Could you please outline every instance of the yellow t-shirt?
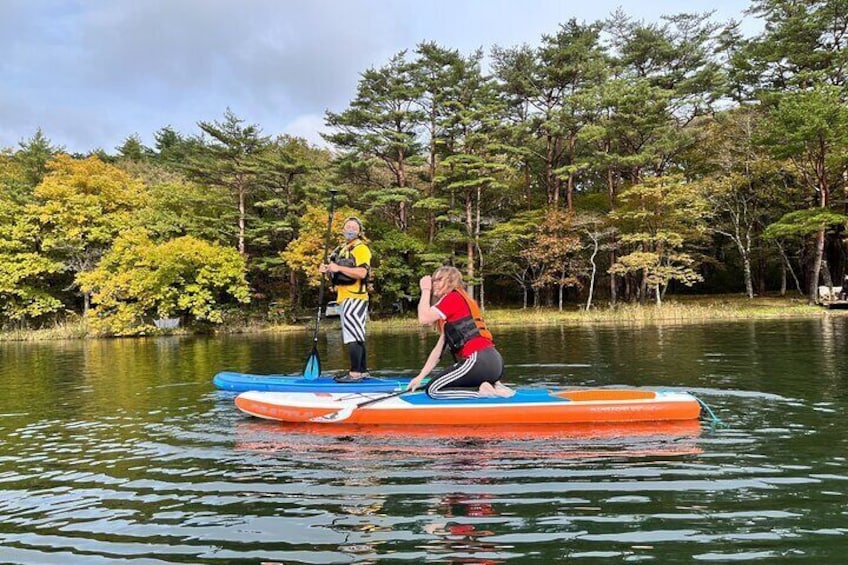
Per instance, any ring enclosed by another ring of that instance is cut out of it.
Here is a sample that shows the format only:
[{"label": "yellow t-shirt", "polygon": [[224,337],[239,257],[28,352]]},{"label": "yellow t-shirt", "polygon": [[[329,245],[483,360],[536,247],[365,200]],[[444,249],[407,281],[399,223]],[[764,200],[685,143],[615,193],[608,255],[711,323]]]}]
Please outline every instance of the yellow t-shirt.
[{"label": "yellow t-shirt", "polygon": [[[349,298],[353,298],[361,300],[368,300],[367,288],[365,280],[360,280],[350,285],[337,285],[337,302],[340,303]],[[366,244],[359,242],[349,251],[345,245],[339,253],[339,258],[351,256],[354,258],[356,267],[365,266],[370,269],[370,263],[372,255],[370,250]]]}]

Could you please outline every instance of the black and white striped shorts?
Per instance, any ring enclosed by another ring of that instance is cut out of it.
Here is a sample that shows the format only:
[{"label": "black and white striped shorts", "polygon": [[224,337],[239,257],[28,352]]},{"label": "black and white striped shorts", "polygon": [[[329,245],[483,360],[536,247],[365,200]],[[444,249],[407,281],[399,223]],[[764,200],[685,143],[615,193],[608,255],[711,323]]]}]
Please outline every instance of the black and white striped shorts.
[{"label": "black and white striped shorts", "polygon": [[368,316],[368,301],[350,298],[346,298],[341,304],[341,318],[343,341],[344,344],[355,342],[365,342],[365,327]]}]

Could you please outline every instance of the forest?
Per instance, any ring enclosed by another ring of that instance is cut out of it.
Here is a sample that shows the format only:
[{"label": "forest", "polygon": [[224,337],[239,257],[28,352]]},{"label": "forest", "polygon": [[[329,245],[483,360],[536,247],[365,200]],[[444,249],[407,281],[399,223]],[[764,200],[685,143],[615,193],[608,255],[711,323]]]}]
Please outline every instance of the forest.
[{"label": "forest", "polygon": [[133,132],[115,149],[70,155],[40,129],[0,153],[0,328],[35,328],[84,319],[101,335],[129,335],[150,330],[153,319],[175,317],[203,327],[290,315],[315,306],[331,188],[337,190],[334,243],[346,216],[360,216],[375,257],[371,282],[375,312],[404,312],[418,295],[418,277],[445,263],[458,266],[483,307],[611,308],[621,303],[661,304],[670,293],[796,294],[814,302],[819,284],[840,284],[848,269],[845,229],[848,222],[848,0],[753,0],[747,12],[763,24],[760,33],[745,37],[737,22],[716,22],[710,14],[676,13],[653,23],[635,20],[621,10],[598,22],[567,21],[533,45],[490,48],[468,53],[426,41],[360,73],[356,93],[345,109],[326,112],[326,147],[266,131],[228,109],[186,133],[156,124],[151,147]]}]

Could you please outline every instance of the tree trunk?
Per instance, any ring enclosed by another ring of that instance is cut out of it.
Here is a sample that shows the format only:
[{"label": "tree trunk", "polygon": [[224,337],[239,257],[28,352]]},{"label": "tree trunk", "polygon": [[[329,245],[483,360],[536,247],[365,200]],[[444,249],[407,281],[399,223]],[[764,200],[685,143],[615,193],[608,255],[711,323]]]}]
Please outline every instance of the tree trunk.
[{"label": "tree trunk", "polygon": [[[429,171],[429,181],[428,185],[429,189],[428,196],[432,198],[435,194],[436,190],[435,185],[436,159],[436,123],[437,119],[436,112],[436,105],[434,100],[431,110],[430,120],[431,125],[429,150],[430,154]],[[436,226],[435,212],[431,209],[427,211],[428,237],[428,243],[432,244],[435,238]]]},{"label": "tree trunk", "polygon": [[593,296],[597,266],[595,260],[598,250],[599,245],[598,238],[594,237],[593,240],[593,251],[590,257],[590,263],[592,267],[588,295],[585,309],[586,311],[590,310],[592,306]]},{"label": "tree trunk", "polygon": [[743,264],[743,272],[746,291],[747,296],[749,299],[753,299],[754,295],[752,277],[750,255],[747,250],[743,249],[740,245],[740,253],[742,254]]},{"label": "tree trunk", "polygon": [[[406,188],[405,156],[401,150],[398,157],[397,182],[399,188]],[[402,201],[399,204],[399,227],[402,232],[406,232],[408,227],[406,202]]]},{"label": "tree trunk", "polygon": [[[815,258],[814,258],[812,274],[809,286],[809,291],[808,302],[813,305],[817,300],[817,289],[824,255],[825,241],[825,228],[823,227],[818,232],[816,238]],[[823,157],[817,161],[816,167],[817,171],[819,198],[819,207],[823,209],[827,209],[829,205],[829,188],[826,178],[826,168]]]},{"label": "tree trunk", "polygon": [[822,229],[817,232],[815,254],[808,290],[808,304],[815,304],[817,299],[817,291],[823,258],[825,231],[826,230]]},{"label": "tree trunk", "polygon": [[558,286],[558,308],[561,313],[563,309],[563,293],[564,285],[560,284]]},{"label": "tree trunk", "polygon": [[[573,200],[575,172],[570,172],[568,177],[566,189],[567,210],[570,212],[574,212]],[[572,134],[569,138],[568,142],[569,160],[569,165],[573,166],[575,161],[575,153],[576,137]]]},{"label": "tree trunk", "polygon": [[[607,170],[607,186],[610,211],[614,211],[615,201],[615,185],[612,168],[610,166]],[[610,273],[610,306],[615,307],[617,300],[617,283],[615,274]],[[616,251],[615,249],[616,239],[614,230],[611,235],[610,266],[614,265],[616,260]],[[608,155],[609,149],[609,143],[604,150]]]},{"label": "tree trunk", "polygon": [[553,156],[554,150],[552,137],[549,133],[546,137],[546,152],[545,175],[547,198],[547,203],[550,205],[555,205],[554,194]]},{"label": "tree trunk", "polygon": [[780,296],[785,298],[787,287],[787,271],[785,263],[781,260],[781,281]]},{"label": "tree trunk", "polygon": [[794,280],[797,291],[802,297],[804,294],[800,281],[795,273],[790,261],[783,248],[779,242],[778,244],[778,248],[783,259],[785,267],[789,272]]},{"label": "tree trunk", "polygon": [[289,276],[289,298],[290,304],[294,307],[299,307],[299,299],[297,275],[295,271],[291,269]]},{"label": "tree trunk", "polygon": [[466,216],[466,225],[467,241],[466,250],[467,254],[466,281],[466,288],[469,295],[474,299],[474,288],[473,284],[474,274],[474,251],[473,228],[472,198],[470,192],[466,194],[466,204],[465,208]]},{"label": "tree trunk", "polygon": [[476,252],[479,259],[479,267],[478,278],[480,278],[480,307],[483,308],[483,259],[481,249],[479,244],[481,217],[481,209],[482,187],[478,184],[476,193],[475,210],[474,237],[474,252]]},{"label": "tree trunk", "polygon": [[246,190],[244,184],[240,183],[238,186],[238,209],[239,213],[238,220],[238,251],[243,257],[246,253],[245,244],[246,208]]}]

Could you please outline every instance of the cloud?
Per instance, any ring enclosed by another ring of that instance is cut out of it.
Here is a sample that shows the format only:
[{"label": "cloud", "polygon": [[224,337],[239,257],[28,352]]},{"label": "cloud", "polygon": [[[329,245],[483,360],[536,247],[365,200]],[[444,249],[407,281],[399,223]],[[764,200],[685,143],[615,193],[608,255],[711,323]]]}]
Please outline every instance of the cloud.
[{"label": "cloud", "polygon": [[[99,147],[110,150],[135,131],[150,145],[153,132],[168,124],[186,134],[197,133],[196,122],[220,119],[227,107],[271,135],[294,129],[311,141],[324,143],[317,134],[325,110],[342,111],[354,96],[361,72],[384,65],[392,55],[428,39],[465,53],[481,47],[487,51],[495,45],[537,44],[542,33],[552,33],[570,17],[587,20],[604,19],[621,1],[611,0],[575,5],[557,0],[325,0],[286,2],[275,0],[87,0],[81,3],[58,0],[1,0],[0,9],[0,125],[0,146],[11,146],[41,127],[52,140],[80,153]],[[681,11],[676,2],[656,0],[634,4],[634,17]],[[713,4],[704,0],[690,0],[685,9],[702,11]],[[737,3],[740,14],[746,0],[714,0],[726,10]]]},{"label": "cloud", "polygon": [[323,115],[309,114],[300,116],[294,120],[283,128],[282,132],[291,136],[304,138],[311,144],[320,147],[331,147],[321,136],[320,133],[327,133],[329,130],[325,127]]}]

